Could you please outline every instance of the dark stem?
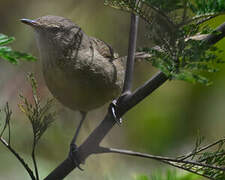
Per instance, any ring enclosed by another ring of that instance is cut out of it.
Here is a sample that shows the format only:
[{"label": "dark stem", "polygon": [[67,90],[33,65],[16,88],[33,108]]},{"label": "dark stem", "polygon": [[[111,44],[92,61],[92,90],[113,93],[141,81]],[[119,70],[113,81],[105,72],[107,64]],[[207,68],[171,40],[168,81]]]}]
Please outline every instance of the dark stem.
[{"label": "dark stem", "polygon": [[119,105],[118,113],[121,117],[123,115],[129,110],[133,107],[140,102],[149,95],[155,90],[161,86],[168,78],[163,72],[158,72],[157,74],[150,79],[140,87],[133,92],[125,101],[120,104]]},{"label": "dark stem", "polygon": [[126,70],[124,84],[122,93],[125,94],[129,94],[131,92],[133,79],[134,63],[136,47],[137,35],[138,29],[138,25],[139,17],[136,15],[132,13],[131,16],[130,30],[129,39],[128,55],[127,60],[126,66]]},{"label": "dark stem", "polygon": [[5,147],[8,148],[9,151],[16,157],[26,170],[31,178],[32,180],[36,180],[35,176],[34,176],[33,172],[25,162],[15,150],[1,137],[0,136],[0,140]]},{"label": "dark stem", "polygon": [[187,7],[188,9],[187,4],[187,0],[186,0],[183,2],[184,8],[182,18],[182,23],[184,23],[186,19],[187,15]]},{"label": "dark stem", "polygon": [[33,141],[32,154],[32,159],[35,170],[36,180],[39,180],[39,176],[38,169],[37,165],[35,152],[36,146],[35,140]]},{"label": "dark stem", "polygon": [[2,137],[7,127],[7,121],[5,121],[3,128],[0,134],[0,137]]},{"label": "dark stem", "polygon": [[11,144],[11,131],[10,120],[8,123],[8,142],[10,146]]},{"label": "dark stem", "polygon": [[223,38],[224,38],[225,34],[225,23],[223,23],[223,24],[216,28],[215,31],[216,32],[220,33],[219,34],[215,33],[213,33],[207,36],[203,41],[208,45],[213,45],[215,44]]}]

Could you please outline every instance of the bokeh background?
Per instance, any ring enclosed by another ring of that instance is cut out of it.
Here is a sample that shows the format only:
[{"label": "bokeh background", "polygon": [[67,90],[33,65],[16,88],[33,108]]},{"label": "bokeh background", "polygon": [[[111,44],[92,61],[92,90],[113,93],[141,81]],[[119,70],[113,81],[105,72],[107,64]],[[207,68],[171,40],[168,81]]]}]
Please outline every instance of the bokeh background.
[{"label": "bokeh background", "polygon": [[[120,127],[116,126],[108,135],[103,144],[110,147],[125,148],[160,155],[173,156],[182,154],[191,151],[195,141],[197,132],[206,137],[208,143],[225,136],[225,65],[221,65],[220,72],[208,75],[210,79],[214,82],[212,86],[207,87],[199,84],[194,85],[179,81],[167,82],[150,96],[126,114],[123,125]],[[54,15],[63,16],[71,19],[80,26],[87,34],[101,39],[111,44],[118,53],[125,56],[127,52],[129,25],[130,18],[129,14],[107,7],[103,6],[103,0],[69,0],[65,1],[59,0],[0,0],[0,32],[16,38],[16,42],[11,45],[16,50],[32,53],[34,56],[38,57],[37,47],[35,43],[34,34],[30,28],[20,23],[19,19],[24,18],[36,18],[45,15]],[[39,92],[44,102],[51,95],[45,85],[41,71],[40,60],[36,62],[22,62],[18,65],[13,65],[0,59],[0,102],[1,108],[8,101],[13,111],[12,126],[12,143],[18,152],[22,154],[25,160],[31,163],[30,155],[32,140],[32,132],[30,124],[22,112],[20,112],[17,105],[20,101],[18,97],[19,92],[27,96],[31,96],[31,89],[25,77],[27,72],[34,72],[39,84]],[[119,179],[128,180],[134,179],[136,175],[141,174],[149,175],[153,172],[166,168],[164,165],[148,160],[120,155],[107,155],[90,156],[83,167],[85,169],[84,173],[78,170],[73,171],[66,179],[82,179],[86,180],[105,179],[109,180],[114,179]],[[42,178],[44,177],[66,157],[68,152],[69,143],[80,118],[79,113],[66,108],[57,103],[56,107],[58,115],[56,120],[43,137],[38,148],[38,163]],[[15,158],[4,146],[0,144],[0,180],[7,179],[29,179],[29,177],[23,168]],[[89,113],[88,117],[82,130],[78,143],[81,143],[87,136],[103,118],[107,109],[107,105]],[[135,87],[141,85],[157,71],[148,62],[140,62],[135,64]],[[141,20],[139,30],[138,47],[152,44],[146,40],[145,33],[145,24]],[[211,22],[215,27],[225,21],[225,17],[221,17]],[[225,48],[224,41],[220,41],[219,46]],[[1,119],[5,118],[1,115]]]}]

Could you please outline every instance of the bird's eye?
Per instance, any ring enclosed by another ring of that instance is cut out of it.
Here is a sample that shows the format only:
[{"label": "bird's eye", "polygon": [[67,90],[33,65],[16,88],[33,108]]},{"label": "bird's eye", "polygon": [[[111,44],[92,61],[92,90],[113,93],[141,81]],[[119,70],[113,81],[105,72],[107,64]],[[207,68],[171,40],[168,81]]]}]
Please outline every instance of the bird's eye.
[{"label": "bird's eye", "polygon": [[59,26],[51,26],[50,30],[51,28],[51,31],[55,32],[59,30]]}]

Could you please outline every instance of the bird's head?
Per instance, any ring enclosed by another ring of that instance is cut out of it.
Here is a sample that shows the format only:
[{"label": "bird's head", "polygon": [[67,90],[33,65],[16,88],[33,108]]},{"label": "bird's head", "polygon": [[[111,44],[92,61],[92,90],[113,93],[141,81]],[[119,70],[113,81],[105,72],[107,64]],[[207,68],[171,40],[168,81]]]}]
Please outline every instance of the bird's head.
[{"label": "bird's head", "polygon": [[83,43],[86,39],[86,37],[80,27],[75,24],[70,20],[63,17],[48,15],[49,16],[44,16],[33,20],[27,19],[21,19],[21,22],[32,27],[35,30],[37,37],[39,48],[43,48],[39,46],[44,46],[46,45],[51,46],[55,46],[52,48],[59,49],[63,49],[72,44],[70,43],[76,43],[74,44],[75,46],[77,42],[82,47]]},{"label": "bird's head", "polygon": [[29,19],[21,19],[21,22],[30,26],[36,31],[40,33],[54,34],[62,32],[68,32],[72,29],[81,29],[70,20],[63,17],[48,15],[49,16],[44,16],[33,20]]}]

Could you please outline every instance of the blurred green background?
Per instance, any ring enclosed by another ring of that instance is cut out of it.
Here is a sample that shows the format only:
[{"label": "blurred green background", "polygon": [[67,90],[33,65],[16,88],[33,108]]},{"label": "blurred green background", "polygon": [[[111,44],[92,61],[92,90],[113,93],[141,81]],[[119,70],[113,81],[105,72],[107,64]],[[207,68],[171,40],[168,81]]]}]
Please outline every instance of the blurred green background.
[{"label": "blurred green background", "polygon": [[[166,82],[164,85],[126,114],[123,125],[120,127],[116,126],[108,135],[103,144],[110,147],[125,148],[159,155],[174,156],[191,151],[195,141],[197,131],[200,130],[200,134],[206,137],[209,143],[224,136],[225,118],[225,65],[222,65],[219,73],[209,74],[209,78],[214,82],[212,86],[194,85],[179,81]],[[19,19],[24,18],[36,18],[45,15],[54,15],[63,16],[71,19],[83,29],[87,34],[101,39],[109,43],[120,55],[126,55],[127,51],[129,26],[130,16],[126,13],[112,9],[103,5],[103,0],[69,0],[65,1],[57,0],[41,0],[37,1],[31,0],[0,0],[0,32],[12,36],[16,37],[16,42],[11,46],[16,50],[28,52],[38,57],[38,54],[32,29],[20,23]],[[13,110],[12,129],[12,141],[13,145],[24,157],[29,162],[31,162],[29,155],[31,150],[32,136],[31,127],[28,121],[25,117],[19,110],[17,106],[19,102],[18,94],[22,92],[25,96],[31,96],[31,88],[25,79],[25,74],[30,71],[35,72],[39,85],[39,92],[44,99],[52,96],[45,85],[41,71],[40,61],[34,62],[22,62],[18,65],[12,65],[2,60],[0,62],[0,103],[2,108],[7,101]],[[143,174],[148,175],[160,168],[166,168],[161,164],[149,160],[132,157],[127,157],[120,155],[108,155],[91,156],[83,167],[85,169],[84,173],[78,170],[73,171],[66,179],[86,179],[90,180],[101,179],[132,179],[138,174]],[[44,177],[66,157],[68,152],[68,146],[72,137],[74,130],[78,123],[80,116],[78,112],[73,112],[59,104],[56,107],[58,114],[57,119],[44,136],[40,142],[38,149],[38,163],[42,178]],[[5,179],[29,179],[28,175],[12,154],[9,153],[5,147],[0,144],[0,180]],[[95,127],[105,115],[108,105],[90,112],[81,133],[78,143],[81,143],[86,137]],[[138,62],[135,66],[135,87],[141,85],[157,71],[148,62]],[[145,24],[141,20],[139,30],[138,47],[150,44],[145,37]],[[225,21],[225,17],[221,17],[211,22],[215,27]],[[224,40],[218,43],[221,48],[225,47]]]}]

